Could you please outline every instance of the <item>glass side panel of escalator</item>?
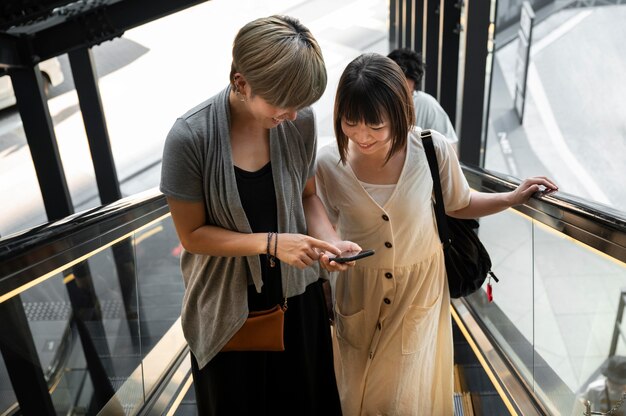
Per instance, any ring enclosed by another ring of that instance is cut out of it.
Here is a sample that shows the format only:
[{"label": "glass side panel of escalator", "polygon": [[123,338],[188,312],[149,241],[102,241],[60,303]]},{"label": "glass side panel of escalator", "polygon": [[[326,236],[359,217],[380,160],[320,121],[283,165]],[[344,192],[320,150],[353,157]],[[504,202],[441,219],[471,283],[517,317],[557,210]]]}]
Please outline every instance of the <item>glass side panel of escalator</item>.
[{"label": "glass side panel of escalator", "polygon": [[[36,354],[32,361],[40,365],[48,386],[56,414],[95,414],[115,396],[119,402],[117,410],[127,414],[136,410],[144,403],[146,392],[145,374],[153,374],[144,367],[144,359],[180,316],[183,288],[179,267],[180,248],[170,217],[166,217],[107,248],[90,256],[84,261],[59,272],[17,295],[25,315]],[[0,414],[16,409],[16,396],[4,360],[0,365]],[[117,394],[123,388],[124,395]]]},{"label": "glass side panel of escalator", "polygon": [[[494,301],[489,303],[484,292],[480,291],[467,298],[483,323],[505,352],[523,378],[551,414],[584,414],[582,400],[605,379],[606,367],[610,357],[626,357],[626,329],[622,317],[626,295],[626,265],[608,256],[527,217],[509,210],[502,213],[481,219],[480,236],[492,257],[493,270],[500,279],[499,283],[492,282]],[[626,358],[624,358],[623,378],[626,382]],[[612,406],[621,394],[611,395]],[[596,406],[592,411],[608,411]]]}]

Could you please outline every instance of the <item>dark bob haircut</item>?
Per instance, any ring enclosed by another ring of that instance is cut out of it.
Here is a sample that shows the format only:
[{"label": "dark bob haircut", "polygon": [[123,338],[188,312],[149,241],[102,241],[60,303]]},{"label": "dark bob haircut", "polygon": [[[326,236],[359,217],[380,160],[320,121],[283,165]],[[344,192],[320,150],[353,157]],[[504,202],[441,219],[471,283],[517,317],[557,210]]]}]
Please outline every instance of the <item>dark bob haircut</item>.
[{"label": "dark bob haircut", "polygon": [[375,52],[361,55],[348,64],[341,77],[339,82],[335,99],[334,112],[334,128],[340,156],[342,163],[346,162],[349,138],[344,134],[341,125],[343,120],[354,123],[363,122],[368,125],[380,125],[385,119],[391,128],[391,148],[386,158],[386,162],[397,152],[405,147],[408,134],[414,122],[414,111],[412,99],[405,77],[399,66],[392,60]]}]

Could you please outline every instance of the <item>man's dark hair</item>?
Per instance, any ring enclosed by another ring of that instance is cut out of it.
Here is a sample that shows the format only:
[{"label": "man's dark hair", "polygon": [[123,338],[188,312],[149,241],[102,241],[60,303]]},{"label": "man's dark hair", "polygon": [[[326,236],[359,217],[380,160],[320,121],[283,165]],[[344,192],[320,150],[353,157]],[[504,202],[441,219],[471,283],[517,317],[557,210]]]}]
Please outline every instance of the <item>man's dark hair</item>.
[{"label": "man's dark hair", "polygon": [[420,54],[410,49],[403,48],[401,49],[396,49],[389,53],[387,56],[398,64],[407,78],[414,81],[415,85],[415,90],[419,90],[424,73],[425,68],[425,64]]}]

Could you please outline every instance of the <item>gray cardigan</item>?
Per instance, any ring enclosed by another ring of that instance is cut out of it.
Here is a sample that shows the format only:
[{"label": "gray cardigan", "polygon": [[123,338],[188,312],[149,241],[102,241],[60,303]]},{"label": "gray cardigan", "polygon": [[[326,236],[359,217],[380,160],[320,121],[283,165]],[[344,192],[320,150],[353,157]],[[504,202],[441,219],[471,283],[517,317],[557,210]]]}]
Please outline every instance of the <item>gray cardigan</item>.
[{"label": "gray cardigan", "polygon": [[[251,229],[239,198],[232,159],[229,127],[230,116],[228,100],[230,86],[189,111],[175,122],[166,139],[162,163],[160,190],[168,197],[191,201],[204,201],[207,223],[243,233],[251,233]],[[243,324],[248,314],[247,301],[247,284],[255,284],[257,292],[261,292],[262,282],[259,256],[237,257],[218,257],[182,252],[181,266],[185,287],[181,317],[184,335],[201,369],[215,356]],[[316,147],[316,138],[314,114],[310,107],[299,111],[297,120],[284,122],[270,130],[270,156],[277,203],[279,233],[307,233],[301,197],[306,180],[314,176]],[[319,264],[302,270],[281,263],[283,288],[288,288],[287,297],[302,294],[308,284],[316,281],[320,276]]]}]

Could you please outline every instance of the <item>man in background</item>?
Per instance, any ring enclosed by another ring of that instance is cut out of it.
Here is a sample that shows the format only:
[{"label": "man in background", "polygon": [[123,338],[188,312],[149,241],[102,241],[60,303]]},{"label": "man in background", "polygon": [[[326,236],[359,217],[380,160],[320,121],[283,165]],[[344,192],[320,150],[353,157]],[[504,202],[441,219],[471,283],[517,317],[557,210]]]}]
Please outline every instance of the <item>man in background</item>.
[{"label": "man in background", "polygon": [[456,152],[458,139],[453,126],[447,114],[435,98],[429,94],[420,90],[421,83],[425,70],[425,65],[421,57],[421,55],[409,49],[396,49],[388,54],[388,57],[397,63],[400,67],[405,75],[410,90],[413,91],[413,100],[415,108],[415,125],[424,129],[433,129],[444,135],[453,146]]}]

